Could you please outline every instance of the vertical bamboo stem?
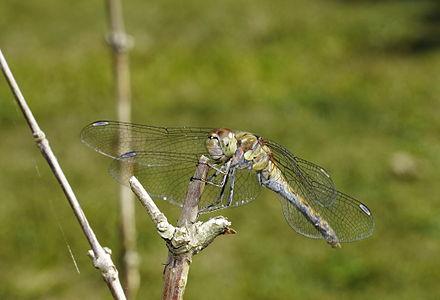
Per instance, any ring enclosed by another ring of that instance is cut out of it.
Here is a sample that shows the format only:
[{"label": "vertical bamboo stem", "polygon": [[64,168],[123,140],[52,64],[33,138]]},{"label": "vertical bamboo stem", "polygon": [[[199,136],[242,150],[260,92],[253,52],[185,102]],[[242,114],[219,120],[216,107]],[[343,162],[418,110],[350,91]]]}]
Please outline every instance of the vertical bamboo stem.
[{"label": "vertical bamboo stem", "polygon": [[[131,117],[131,95],[130,84],[129,61],[128,51],[131,46],[131,39],[125,32],[122,9],[122,5],[120,0],[107,0],[108,21],[110,29],[110,33],[107,40],[112,50],[115,93],[118,121],[130,122]],[[121,253],[124,280],[127,297],[131,300],[135,298],[138,290],[140,281],[138,256],[136,248],[136,233],[134,203],[134,199],[130,190],[126,186],[121,186],[120,191],[120,230],[122,246]],[[122,152],[130,149],[121,149]]]}]

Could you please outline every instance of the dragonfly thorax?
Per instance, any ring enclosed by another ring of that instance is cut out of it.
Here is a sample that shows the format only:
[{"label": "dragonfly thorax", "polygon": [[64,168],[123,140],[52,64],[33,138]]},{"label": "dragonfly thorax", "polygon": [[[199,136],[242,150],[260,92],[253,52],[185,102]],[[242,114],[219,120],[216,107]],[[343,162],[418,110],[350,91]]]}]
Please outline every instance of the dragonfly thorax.
[{"label": "dragonfly thorax", "polygon": [[235,132],[229,129],[223,128],[214,129],[210,134],[206,142],[207,149],[211,157],[216,161],[223,162],[233,159],[233,165],[235,165],[239,168],[249,168],[257,171],[261,171],[267,168],[270,160],[270,149],[261,142],[257,136],[251,133],[242,131]]},{"label": "dragonfly thorax", "polygon": [[238,147],[238,143],[234,133],[232,130],[225,128],[220,128],[218,129],[214,129],[210,134],[206,142],[206,147],[210,155],[214,160],[221,161],[226,161],[234,155]]},{"label": "dragonfly thorax", "polygon": [[259,138],[255,135],[251,133],[247,132],[237,132],[236,136],[239,145],[243,153],[243,157],[245,161],[250,162],[253,170],[258,171],[265,169],[268,165],[270,158],[270,149],[261,142]]}]

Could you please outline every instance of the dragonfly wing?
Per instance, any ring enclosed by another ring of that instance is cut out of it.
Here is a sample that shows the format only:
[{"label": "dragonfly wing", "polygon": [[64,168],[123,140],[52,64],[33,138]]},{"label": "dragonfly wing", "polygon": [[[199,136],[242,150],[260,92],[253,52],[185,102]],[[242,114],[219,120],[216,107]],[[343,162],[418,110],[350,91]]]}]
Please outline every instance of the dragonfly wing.
[{"label": "dragonfly wing", "polygon": [[201,155],[208,155],[205,143],[211,129],[191,127],[167,128],[112,121],[98,121],[90,124],[81,131],[81,141],[102,154],[115,159],[110,168],[111,175],[123,184],[127,185],[130,176],[135,175],[153,196],[158,199],[164,199],[180,206],[185,196],[189,181],[193,175],[199,159]]},{"label": "dragonfly wing", "polygon": [[[273,160],[283,172],[288,173],[293,184],[301,187],[308,198],[313,198],[318,203],[323,206],[328,206],[332,205],[336,197],[337,192],[331,177],[325,169],[313,163],[296,156],[282,146],[270,141],[265,141],[272,151],[273,155]],[[326,194],[317,193],[313,187],[316,184],[321,184],[327,186],[330,191]]]},{"label": "dragonfly wing", "polygon": [[187,153],[203,155],[207,153],[205,143],[211,129],[207,128],[187,127],[166,128],[113,121],[98,121],[90,124],[83,129],[81,133],[81,141],[100,153],[118,160],[121,155],[130,151],[151,151],[173,153]]},{"label": "dragonfly wing", "polygon": [[303,176],[307,180],[307,184],[313,187],[315,183],[327,186],[331,190],[326,194],[322,194],[314,192],[316,200],[323,206],[328,206],[332,205],[337,196],[337,192],[334,184],[328,172],[323,168],[315,164],[301,158],[295,156],[294,160],[296,161],[297,165]]},{"label": "dragonfly wing", "polygon": [[[314,180],[309,183],[305,183],[300,168],[298,168],[297,160],[293,159],[294,156],[287,149],[271,148],[273,157],[272,161],[281,171],[286,180],[291,187],[300,197],[306,201],[313,211],[326,221],[335,232],[340,242],[350,242],[366,238],[372,234],[374,227],[374,222],[372,214],[366,205],[351,197],[343,193],[336,190],[333,185],[327,186],[325,183]],[[281,202],[285,219],[292,228],[299,233],[312,238],[322,238],[321,233],[303,215],[292,203],[281,197]],[[332,199],[331,205],[322,205],[322,200],[318,199]],[[290,154],[286,156],[286,151]]]},{"label": "dragonfly wing", "polygon": [[198,161],[198,157],[194,155],[175,154],[150,151],[131,151],[121,155],[119,159],[115,159],[110,166],[109,171],[114,178],[122,184],[128,185],[128,181],[131,176],[136,176],[153,198],[167,201],[178,206],[182,205],[185,198],[188,185],[195,171]]},{"label": "dragonfly wing", "polygon": [[[371,212],[366,205],[343,193],[337,191],[336,197],[334,201],[333,205],[324,207],[320,205],[311,205],[315,211],[326,221],[335,232],[340,242],[350,242],[363,239],[368,237],[372,234],[374,227],[374,221]],[[283,214],[288,224],[297,232],[311,238],[322,238],[321,234],[296,208],[293,204],[281,197],[281,202],[283,209]],[[325,186],[320,186],[321,191],[325,194],[329,192]],[[308,201],[309,204],[313,201]]]},{"label": "dragonfly wing", "polygon": [[[183,203],[190,178],[193,176],[198,160],[201,155],[209,156],[205,144],[212,128],[185,127],[167,128],[112,121],[98,121],[90,124],[81,131],[81,138],[83,142],[100,153],[115,159],[110,168],[111,175],[123,184],[127,184],[130,176],[135,175],[155,198],[164,199],[179,206]],[[231,206],[237,206],[242,205],[254,199],[258,193],[259,185],[256,179],[256,174],[247,170],[237,170],[233,196]],[[227,185],[223,190],[219,185],[221,176],[217,176],[212,184],[206,184],[199,206],[202,211],[210,211],[226,207],[226,203],[230,193],[231,180],[227,180]],[[208,178],[215,173],[215,169],[209,169]],[[220,199],[219,194],[224,194]]]},{"label": "dragonfly wing", "polygon": [[[352,197],[337,190],[337,194],[333,206],[318,209],[318,212],[328,221],[330,225],[335,231],[337,235],[342,242],[349,242],[363,239],[371,236],[374,229],[374,220],[371,211],[366,205]],[[315,187],[318,192],[324,195],[327,195],[332,192],[329,188],[322,184],[316,183]]]}]

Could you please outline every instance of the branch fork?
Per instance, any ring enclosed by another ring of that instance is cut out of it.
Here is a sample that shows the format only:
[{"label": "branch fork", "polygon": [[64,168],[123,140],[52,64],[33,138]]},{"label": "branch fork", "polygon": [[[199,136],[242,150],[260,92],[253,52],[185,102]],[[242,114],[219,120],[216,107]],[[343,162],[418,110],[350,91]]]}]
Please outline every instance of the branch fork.
[{"label": "branch fork", "polygon": [[169,223],[165,215],[161,212],[137,178],[133,176],[129,180],[131,188],[146,209],[152,220],[155,224],[157,233],[164,239],[170,252],[174,255],[179,255],[187,253],[196,254],[203,250],[205,248],[219,235],[227,233],[235,233],[235,231],[230,228],[231,222],[222,216],[214,217],[205,222],[200,221],[190,224],[186,224],[176,227]]}]

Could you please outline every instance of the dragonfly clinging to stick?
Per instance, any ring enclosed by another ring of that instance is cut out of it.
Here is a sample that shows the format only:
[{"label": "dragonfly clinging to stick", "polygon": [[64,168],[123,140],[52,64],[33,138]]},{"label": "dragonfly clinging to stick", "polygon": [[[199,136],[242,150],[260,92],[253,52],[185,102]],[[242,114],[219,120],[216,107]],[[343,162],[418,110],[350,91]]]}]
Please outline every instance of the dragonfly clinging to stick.
[{"label": "dragonfly clinging to stick", "polygon": [[281,201],[283,214],[288,224],[298,233],[311,238],[323,238],[334,247],[340,246],[340,242],[349,242],[364,239],[372,234],[374,223],[371,212],[366,205],[347,195],[336,190],[328,173],[321,167],[296,156],[280,145],[251,133],[223,128],[176,127],[172,128],[159,127],[112,121],[97,121],[86,126],[81,133],[81,140],[98,152],[114,159],[109,172],[121,183],[128,184],[128,178],[134,175],[142,182],[153,197],[181,206],[185,197],[187,185],[192,176],[200,155],[208,156],[210,168],[206,179],[200,179],[206,182],[205,189],[199,202],[199,212],[207,212],[224,208],[245,205],[256,198],[262,186],[278,194]]}]

